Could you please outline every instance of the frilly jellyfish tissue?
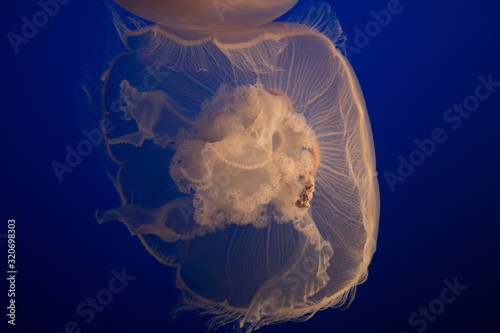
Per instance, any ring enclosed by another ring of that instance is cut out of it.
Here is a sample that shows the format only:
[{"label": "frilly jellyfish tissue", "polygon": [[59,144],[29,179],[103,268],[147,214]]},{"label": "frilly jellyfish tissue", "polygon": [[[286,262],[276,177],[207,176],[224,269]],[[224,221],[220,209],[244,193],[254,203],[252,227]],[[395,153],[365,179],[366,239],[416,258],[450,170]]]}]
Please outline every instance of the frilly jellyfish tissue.
[{"label": "frilly jellyfish tissue", "polygon": [[[341,29],[326,4],[295,22],[270,22],[292,7],[298,1],[245,1],[226,12],[224,21],[203,5],[210,2],[186,1],[187,7],[176,1],[154,0],[143,1],[117,0],[126,9],[156,23],[129,30],[115,18],[128,51],[117,55],[104,75],[104,121],[115,124],[113,132],[105,133],[108,154],[117,167],[112,179],[122,202],[116,208],[97,212],[97,221],[120,220],[159,262],[176,268],[176,286],[183,291],[185,308],[198,308],[212,315],[213,326],[233,322],[249,331],[276,322],[307,319],[317,311],[350,303],[357,285],[364,282],[376,246],[379,214],[379,195],[372,134],[363,96],[356,75],[338,47]],[[245,23],[237,18],[248,12]]]}]

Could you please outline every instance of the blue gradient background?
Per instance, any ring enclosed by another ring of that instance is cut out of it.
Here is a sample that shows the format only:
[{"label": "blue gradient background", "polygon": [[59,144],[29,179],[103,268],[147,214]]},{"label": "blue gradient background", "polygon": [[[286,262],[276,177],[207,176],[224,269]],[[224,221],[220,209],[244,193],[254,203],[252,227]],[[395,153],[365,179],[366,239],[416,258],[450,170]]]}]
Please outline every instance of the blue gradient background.
[{"label": "blue gradient background", "polygon": [[[444,279],[455,279],[469,287],[427,327],[425,332],[498,332],[500,261],[498,257],[500,181],[498,171],[500,140],[500,88],[454,131],[443,120],[443,112],[474,92],[480,75],[500,81],[500,1],[402,0],[403,10],[358,54],[352,54],[350,59],[364,93],[374,136],[380,185],[381,209],[378,248],[370,267],[368,281],[358,288],[355,300],[347,310],[324,310],[305,323],[287,323],[265,327],[260,332],[416,332],[421,326],[411,326],[408,319],[411,314],[441,295]],[[0,65],[2,87],[0,132],[2,140],[0,233],[7,233],[7,219],[15,218],[17,227],[17,324],[14,329],[6,326],[7,284],[4,277],[0,286],[0,332],[63,332],[67,322],[75,321],[83,332],[204,332],[206,319],[187,312],[172,321],[168,314],[178,302],[181,294],[173,286],[174,270],[163,266],[147,253],[136,237],[132,238],[124,226],[118,223],[97,224],[93,212],[117,205],[118,198],[103,168],[102,144],[59,184],[50,165],[55,160],[64,162],[66,145],[73,147],[82,139],[82,128],[92,129],[99,116],[96,110],[90,113],[80,86],[98,78],[117,49],[107,42],[113,31],[105,5],[100,1],[73,1],[61,7],[58,14],[15,54],[7,38],[7,32],[20,33],[22,16],[30,17],[40,8],[35,1],[5,2],[0,13],[1,48]],[[426,139],[437,126],[444,129],[449,138],[392,193],[383,176],[386,171],[397,172],[399,154],[406,158],[416,147],[412,141]],[[78,304],[107,286],[113,268],[119,271],[123,268],[136,278],[88,324],[75,311]],[[330,2],[352,46],[356,28],[374,20],[369,11],[386,9],[388,0]],[[6,276],[6,240],[0,238],[0,276]],[[224,327],[216,332],[230,332],[232,327]]]}]

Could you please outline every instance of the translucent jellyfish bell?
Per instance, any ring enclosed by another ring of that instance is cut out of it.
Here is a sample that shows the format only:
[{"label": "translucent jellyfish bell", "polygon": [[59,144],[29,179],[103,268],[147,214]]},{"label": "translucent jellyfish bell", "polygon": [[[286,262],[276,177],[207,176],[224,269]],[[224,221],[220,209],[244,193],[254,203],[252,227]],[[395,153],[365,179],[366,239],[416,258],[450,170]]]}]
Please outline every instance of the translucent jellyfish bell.
[{"label": "translucent jellyfish bell", "polygon": [[97,213],[98,221],[119,220],[138,236],[148,251],[162,263],[177,268],[177,287],[184,291],[187,308],[199,307],[214,315],[214,325],[235,321],[250,330],[279,321],[306,319],[317,311],[349,302],[357,285],[366,280],[368,267],[375,249],[378,229],[379,195],[371,128],[359,84],[351,67],[329,38],[306,25],[274,22],[261,27],[243,31],[210,33],[204,37],[188,37],[152,26],[126,34],[129,52],[118,55],[105,75],[104,102],[107,150],[119,167],[115,185],[121,197],[121,206]]},{"label": "translucent jellyfish bell", "polygon": [[115,0],[120,6],[141,17],[164,26],[180,29],[195,30],[240,30],[249,28],[259,26],[272,21],[288,11],[296,4],[298,0],[209,0],[133,0]]}]

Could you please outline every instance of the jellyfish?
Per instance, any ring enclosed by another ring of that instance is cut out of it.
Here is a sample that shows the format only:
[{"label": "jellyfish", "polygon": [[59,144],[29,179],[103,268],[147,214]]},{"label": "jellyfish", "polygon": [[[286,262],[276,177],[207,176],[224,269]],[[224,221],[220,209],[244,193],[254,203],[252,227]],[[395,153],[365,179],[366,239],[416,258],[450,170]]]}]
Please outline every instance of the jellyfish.
[{"label": "jellyfish", "polygon": [[[96,212],[98,222],[114,220],[122,221],[160,263],[176,268],[176,287],[183,291],[183,309],[198,309],[212,315],[212,325],[235,323],[249,332],[265,325],[291,320],[306,320],[319,310],[350,304],[357,285],[364,282],[376,247],[379,213],[379,196],[373,139],[364,99],[354,71],[336,44],[341,32],[335,17],[326,5],[317,10],[325,24],[316,25],[293,22],[269,22],[296,1],[275,1],[278,8],[262,10],[269,15],[255,15],[255,20],[238,27],[228,16],[226,29],[214,29],[209,19],[201,24],[207,29],[187,31],[183,25],[162,14],[172,6],[170,1],[120,1],[118,3],[133,12],[158,23],[127,31],[123,35],[128,51],[118,55],[104,75],[103,124],[108,154],[118,170],[112,179],[121,201],[117,207]],[[156,9],[159,16],[151,18],[152,9]],[[321,31],[319,27],[328,27],[332,31]]]},{"label": "jellyfish", "polygon": [[169,0],[114,0],[121,6],[133,13],[143,18],[161,25],[186,30],[241,30],[265,24],[277,18],[291,9],[299,0],[216,0],[212,1],[196,0],[183,0],[182,2]]}]

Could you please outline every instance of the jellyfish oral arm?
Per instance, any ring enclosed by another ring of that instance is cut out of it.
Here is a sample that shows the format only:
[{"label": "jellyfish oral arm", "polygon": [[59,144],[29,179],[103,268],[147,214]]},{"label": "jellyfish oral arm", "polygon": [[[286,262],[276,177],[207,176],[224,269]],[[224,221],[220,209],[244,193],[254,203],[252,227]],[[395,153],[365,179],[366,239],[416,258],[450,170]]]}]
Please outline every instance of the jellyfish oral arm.
[{"label": "jellyfish oral arm", "polygon": [[124,113],[123,118],[129,121],[133,119],[137,123],[138,130],[121,136],[108,139],[109,145],[124,144],[131,144],[137,147],[141,147],[145,139],[151,140],[160,146],[165,147],[174,140],[172,137],[164,133],[172,131],[166,131],[167,127],[182,126],[190,125],[193,123],[188,118],[182,115],[178,110],[183,110],[173,99],[162,90],[140,92],[127,81],[123,80],[120,85],[120,110]]},{"label": "jellyfish oral arm", "polygon": [[[269,93],[261,87],[247,86],[233,89],[221,88],[213,100],[205,103],[200,119],[213,119],[198,124],[197,130],[204,135],[200,139],[188,140],[178,145],[169,173],[178,186],[180,191],[185,193],[194,192],[196,212],[194,218],[198,224],[203,225],[230,223],[243,224],[253,224],[261,227],[268,223],[268,218],[261,218],[270,205],[279,210],[284,219],[303,214],[302,209],[308,207],[307,203],[312,195],[313,180],[310,174],[314,164],[314,158],[305,145],[304,133],[294,131],[295,122],[305,121],[292,113],[287,98]],[[308,193],[304,192],[304,180],[307,176]],[[225,105],[218,102],[222,98],[227,98]],[[295,205],[300,200],[303,205]],[[308,126],[302,122],[301,127]]]}]

